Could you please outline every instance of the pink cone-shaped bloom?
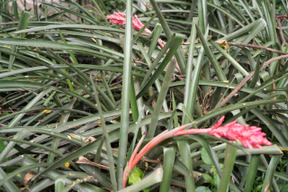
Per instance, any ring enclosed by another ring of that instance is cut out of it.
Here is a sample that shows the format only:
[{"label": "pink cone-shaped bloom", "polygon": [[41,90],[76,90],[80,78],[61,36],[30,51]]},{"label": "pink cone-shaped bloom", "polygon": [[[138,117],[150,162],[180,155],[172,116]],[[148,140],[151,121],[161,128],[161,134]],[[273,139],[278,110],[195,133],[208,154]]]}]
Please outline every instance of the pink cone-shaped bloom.
[{"label": "pink cone-shaped bloom", "polygon": [[237,140],[241,142],[244,147],[248,147],[249,149],[258,148],[262,148],[261,144],[262,145],[271,145],[273,144],[264,137],[266,134],[262,132],[260,127],[245,125],[238,124],[236,120],[227,124],[223,126],[220,126],[224,119],[222,118],[215,124],[218,126],[213,126],[213,127],[209,129],[208,134],[212,135],[219,138],[224,137],[228,138],[230,140]]},{"label": "pink cone-shaped bloom", "polygon": [[262,149],[262,145],[271,145],[273,144],[264,137],[266,134],[262,132],[260,127],[253,126],[247,125],[242,125],[238,123],[237,124],[237,120],[233,121],[232,122],[222,126],[221,125],[223,122],[225,117],[223,115],[217,123],[210,128],[208,129],[192,129],[180,130],[176,132],[173,136],[192,134],[207,133],[214,136],[215,137],[219,138],[224,137],[230,140],[235,141],[240,141],[244,147],[248,147],[249,149],[258,148]]},{"label": "pink cone-shaped bloom", "polygon": [[225,117],[223,115],[218,122],[210,128],[206,129],[194,129],[180,130],[176,132],[175,132],[173,136],[185,135],[190,134],[194,134],[205,133],[209,134],[218,138],[224,137],[230,140],[234,140],[235,141],[237,140],[241,142],[244,147],[248,147],[249,149],[258,148],[262,149],[262,145],[271,145],[273,144],[264,137],[266,134],[262,132],[260,127],[245,125],[238,124],[236,120],[227,124],[223,126],[220,125],[223,123]]},{"label": "pink cone-shaped bloom", "polygon": [[[114,12],[113,15],[107,15],[106,17],[109,21],[111,23],[121,25],[125,25],[126,23],[126,14],[123,12]],[[133,23],[133,29],[140,30],[144,25],[139,19],[136,14],[132,17]]]}]

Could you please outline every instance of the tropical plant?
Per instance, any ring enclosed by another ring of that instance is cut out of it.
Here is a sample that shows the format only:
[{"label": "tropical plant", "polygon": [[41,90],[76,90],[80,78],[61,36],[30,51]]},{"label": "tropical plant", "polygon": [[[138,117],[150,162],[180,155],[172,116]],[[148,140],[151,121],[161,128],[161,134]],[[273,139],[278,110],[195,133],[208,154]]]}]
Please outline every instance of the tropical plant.
[{"label": "tropical plant", "polygon": [[[44,3],[32,10],[21,10],[16,1],[4,0],[0,2],[0,63],[0,104],[1,108],[0,125],[0,190],[5,191],[139,191],[250,191],[287,191],[287,158],[283,158],[288,145],[287,90],[287,26],[287,3],[283,1],[253,0],[201,1],[149,0],[144,11],[131,1],[117,3],[125,6],[125,25],[110,24],[113,7],[107,0],[91,0],[91,6],[82,5],[75,1],[62,1],[58,3]],[[206,133],[186,135],[197,130],[213,126],[223,115],[227,116],[223,127],[234,126],[236,118],[244,131],[244,124],[261,128],[273,145],[265,146],[261,149],[250,149],[245,147],[261,147],[250,140],[246,146],[240,138],[217,138]],[[130,158],[132,162],[138,149],[160,138],[161,142],[148,149],[135,167],[128,176],[128,186],[122,189],[124,169]],[[164,140],[161,136],[187,125],[188,129]],[[142,26],[133,29],[136,19]]]}]

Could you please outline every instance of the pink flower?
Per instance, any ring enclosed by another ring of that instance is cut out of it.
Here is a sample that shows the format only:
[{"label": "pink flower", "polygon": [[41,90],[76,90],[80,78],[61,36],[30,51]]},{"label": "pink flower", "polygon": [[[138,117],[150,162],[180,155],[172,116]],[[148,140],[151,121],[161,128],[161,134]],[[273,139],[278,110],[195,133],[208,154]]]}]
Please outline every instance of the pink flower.
[{"label": "pink flower", "polygon": [[210,128],[206,129],[191,129],[183,130],[183,129],[176,132],[175,132],[173,136],[176,136],[188,134],[192,134],[207,133],[218,138],[224,137],[230,140],[234,140],[235,141],[237,140],[241,142],[244,147],[248,147],[249,149],[258,148],[262,149],[262,145],[271,145],[273,144],[264,137],[266,134],[262,132],[260,127],[245,125],[238,124],[236,120],[227,124],[223,126],[220,125],[223,123],[225,117],[223,115],[218,122]]},{"label": "pink flower", "polygon": [[[142,27],[143,29],[144,24],[140,21],[137,15],[135,14],[133,18],[132,17],[133,23],[133,28],[137,30],[141,30]],[[146,27],[145,31],[147,29]]]},{"label": "pink flower", "polygon": [[[114,12],[113,15],[107,15],[106,18],[108,19],[110,23],[121,25],[125,25],[126,23],[126,14],[123,12]],[[133,23],[133,29],[140,30],[144,25],[139,19],[136,14],[132,17]]]},{"label": "pink flower", "polygon": [[262,145],[271,145],[273,144],[264,137],[266,134],[262,132],[260,127],[245,125],[238,124],[236,120],[225,125],[221,126],[224,120],[225,116],[222,116],[218,122],[210,128],[198,129],[184,129],[191,125],[191,123],[178,127],[169,131],[167,130],[163,132],[155,137],[149,142],[138,152],[139,148],[143,141],[145,136],[143,136],[137,145],[128,162],[123,174],[123,181],[122,185],[124,189],[125,186],[130,173],[133,168],[146,153],[161,142],[169,138],[182,135],[193,134],[209,134],[218,138],[225,137],[231,140],[237,140],[241,142],[244,147],[248,147],[249,149],[253,149],[253,147],[262,149]]},{"label": "pink flower", "polygon": [[220,126],[224,120],[223,116],[216,124],[216,125],[209,129],[208,134],[212,135],[219,138],[224,137],[228,138],[230,140],[237,140],[241,142],[244,147],[248,147],[250,149],[257,148],[262,148],[261,144],[262,145],[271,145],[273,144],[264,137],[266,134],[262,132],[260,127],[245,125],[238,124],[236,120],[227,124],[223,126]]}]

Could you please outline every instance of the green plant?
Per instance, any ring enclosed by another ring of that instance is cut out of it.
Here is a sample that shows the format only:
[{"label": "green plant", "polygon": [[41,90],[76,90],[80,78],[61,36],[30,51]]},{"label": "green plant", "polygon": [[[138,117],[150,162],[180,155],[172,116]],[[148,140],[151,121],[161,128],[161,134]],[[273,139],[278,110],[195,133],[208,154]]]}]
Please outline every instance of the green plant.
[{"label": "green plant", "polygon": [[[1,108],[0,125],[0,191],[39,191],[43,190],[52,191],[118,191],[138,190],[165,191],[173,189],[180,191],[222,190],[228,187],[230,191],[264,191],[270,189],[276,191],[284,190],[287,185],[287,159],[281,158],[287,147],[287,53],[282,50],[287,33],[286,20],[281,20],[282,28],[278,28],[277,14],[286,14],[286,1],[252,1],[248,0],[230,1],[150,1],[149,10],[144,13],[131,1],[127,1],[125,13],[129,18],[125,26],[110,25],[106,15],[111,15],[115,4],[108,7],[102,6],[109,1],[92,1],[93,7],[83,6],[74,1],[64,1],[60,3],[42,4],[42,9],[31,11],[22,11],[14,1],[10,10],[8,4],[9,0],[1,1],[0,24],[0,104]],[[222,115],[226,116],[225,124],[236,120],[240,123],[260,127],[274,145],[252,150],[247,149],[225,139],[220,139],[207,135],[178,136],[162,142],[145,155],[136,166],[145,174],[142,180],[122,189],[122,175],[125,166],[143,135],[150,134],[143,141],[143,146],[165,131],[170,131],[177,127],[191,123],[191,128],[208,127],[216,123]],[[133,30],[132,17],[136,13],[145,26],[139,31]],[[180,70],[174,69],[171,59],[175,56]],[[163,47],[158,46],[159,39],[167,44]],[[275,8],[281,6],[281,13],[276,12]],[[145,33],[146,27],[150,30],[150,34]],[[228,161],[231,155],[235,161]]]}]

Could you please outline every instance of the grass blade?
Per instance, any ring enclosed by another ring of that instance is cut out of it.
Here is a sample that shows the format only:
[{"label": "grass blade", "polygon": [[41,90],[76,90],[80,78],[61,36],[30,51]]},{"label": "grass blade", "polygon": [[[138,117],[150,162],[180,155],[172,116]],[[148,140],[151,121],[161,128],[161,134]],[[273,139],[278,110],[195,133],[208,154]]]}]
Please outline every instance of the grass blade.
[{"label": "grass blade", "polygon": [[269,165],[267,169],[266,175],[264,180],[262,188],[262,192],[266,192],[270,191],[270,189],[272,185],[272,180],[274,177],[274,173],[277,165],[279,161],[282,156],[283,155],[273,155],[271,159]]},{"label": "grass blade", "polygon": [[97,106],[100,118],[101,124],[103,131],[105,143],[106,148],[107,152],[108,159],[109,165],[110,176],[113,189],[114,190],[116,191],[117,189],[116,175],[114,170],[115,170],[113,157],[112,152],[110,139],[109,137],[105,123],[105,122],[101,105],[95,85],[94,80],[92,77],[93,76],[90,76],[91,82],[92,82],[95,99],[97,103]]},{"label": "grass blade", "polygon": [[[24,11],[21,15],[17,28],[17,31],[24,29],[26,29],[28,25],[30,16],[30,12],[26,11]],[[14,60],[15,62],[15,57],[14,55],[10,55],[9,62],[9,67],[7,68],[11,69],[13,66]],[[15,45],[13,45],[11,49],[12,54],[17,52],[17,46]],[[24,33],[19,36],[23,38],[25,34]]]},{"label": "grass blade", "polygon": [[249,167],[246,175],[247,176],[246,179],[245,187],[244,192],[249,192],[251,191],[256,177],[257,169],[259,161],[260,156],[258,155],[252,155],[249,163]]},{"label": "grass blade", "polygon": [[[12,181],[9,180],[3,184],[5,189],[8,191],[14,191],[12,192],[16,191],[14,192],[20,192],[20,190],[18,188]],[[0,168],[0,179],[2,180],[6,178],[7,176],[5,172],[4,172],[2,168]]]},{"label": "grass blade", "polygon": [[[214,55],[209,47],[207,42],[204,37],[201,31],[198,27],[197,25],[196,28],[196,29],[199,37],[201,41],[202,45],[204,48],[208,58],[213,66],[215,70],[216,74],[218,77],[220,81],[226,81],[227,79],[223,71],[222,70],[220,65]],[[205,30],[208,31],[209,31],[209,27],[208,29]]]},{"label": "grass blade", "polygon": [[118,190],[121,190],[122,188],[121,184],[123,179],[123,170],[125,166],[125,160],[127,149],[128,139],[129,117],[130,91],[131,87],[130,82],[131,84],[131,66],[132,44],[133,40],[132,33],[132,1],[127,1],[126,6],[126,18],[125,32],[124,57],[123,74],[122,97],[123,98],[121,102],[121,124],[119,142],[119,148],[117,166]]},{"label": "grass blade", "polygon": [[148,89],[155,81],[163,71],[167,65],[170,61],[173,56],[180,45],[184,37],[185,36],[181,35],[176,34],[175,36],[175,40],[171,46],[169,50],[169,51],[164,59],[158,68],[147,83],[145,85],[142,89],[137,95],[136,99],[138,99],[142,96],[144,95],[144,94]]},{"label": "grass blade", "polygon": [[170,63],[167,70],[162,86],[161,90],[158,97],[154,110],[152,113],[152,117],[151,121],[147,135],[147,138],[151,138],[154,137],[158,120],[159,114],[164,100],[167,94],[169,87],[170,82],[171,82],[174,71],[176,65],[176,61],[174,58]]},{"label": "grass blade", "polygon": [[191,150],[188,142],[186,141],[178,141],[177,144],[182,159],[182,163],[186,166],[189,171],[190,174],[188,175],[184,175],[186,190],[189,191],[195,191],[195,186],[193,170],[193,166],[192,159],[190,156]]},{"label": "grass blade", "polygon": [[[191,109],[193,105],[187,101],[191,101],[192,98],[189,97],[193,97],[191,93],[192,91],[190,90],[191,86],[192,83],[193,85],[192,77],[193,65],[194,53],[196,37],[196,25],[198,21],[198,18],[193,18],[191,31],[190,38],[190,43],[189,47],[188,58],[186,68],[186,78],[185,82],[184,101],[184,105],[189,112],[192,111]],[[185,124],[189,122],[187,117],[184,112],[182,118],[183,124]]]},{"label": "grass blade", "polygon": [[163,179],[160,185],[160,192],[165,192],[169,191],[171,183],[172,173],[174,165],[175,155],[175,148],[164,148],[164,154],[163,171]]},{"label": "grass blade", "polygon": [[[172,33],[159,7],[155,1],[156,0],[150,0],[151,3],[157,15],[165,33],[168,39],[170,39],[172,35]],[[176,47],[178,48],[176,52],[176,58],[182,73],[185,73],[185,60],[183,55],[180,49],[180,48]]]},{"label": "grass blade", "polygon": [[225,154],[224,166],[221,177],[220,184],[218,190],[218,192],[226,192],[228,190],[228,186],[230,179],[236,157],[237,149],[234,147],[230,145],[227,145],[226,151]]}]

